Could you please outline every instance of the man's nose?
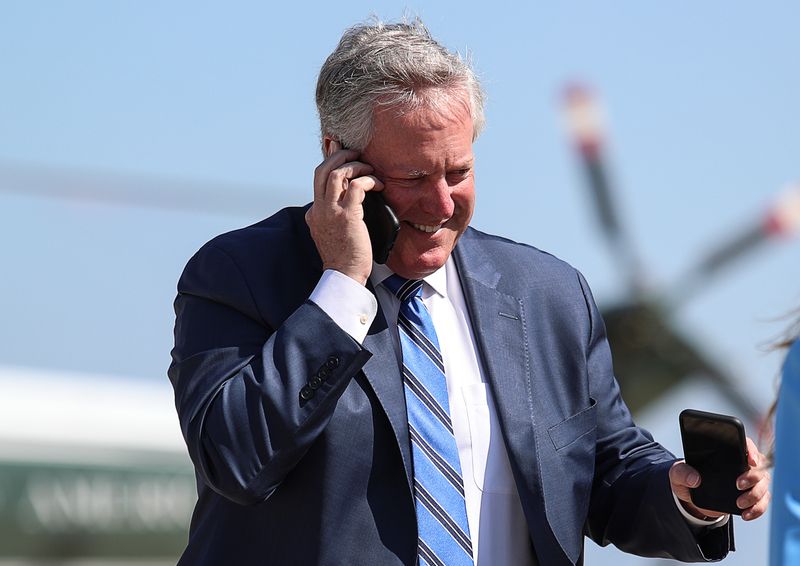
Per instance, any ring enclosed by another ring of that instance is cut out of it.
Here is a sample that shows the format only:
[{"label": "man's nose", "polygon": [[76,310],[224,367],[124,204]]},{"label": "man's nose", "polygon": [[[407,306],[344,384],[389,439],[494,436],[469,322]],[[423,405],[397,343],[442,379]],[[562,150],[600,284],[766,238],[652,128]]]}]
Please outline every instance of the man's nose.
[{"label": "man's nose", "polygon": [[434,177],[431,178],[423,199],[422,207],[425,212],[443,219],[448,218],[453,214],[454,208],[454,203],[451,196],[452,188],[447,182],[446,176]]}]

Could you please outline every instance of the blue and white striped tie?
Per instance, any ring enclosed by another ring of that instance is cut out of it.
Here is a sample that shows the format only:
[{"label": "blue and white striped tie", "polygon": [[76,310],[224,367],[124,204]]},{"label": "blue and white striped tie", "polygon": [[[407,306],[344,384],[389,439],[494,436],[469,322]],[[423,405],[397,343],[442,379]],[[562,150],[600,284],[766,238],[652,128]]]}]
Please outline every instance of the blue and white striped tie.
[{"label": "blue and white striped tie", "polygon": [[443,360],[431,318],[421,298],[422,280],[406,280],[398,275],[393,275],[382,283],[400,299],[401,305],[398,317],[398,323],[403,361],[403,375],[413,462],[415,501],[418,524],[418,556],[420,564],[434,566],[473,565],[472,545],[470,540],[459,457],[450,417],[448,395]]}]

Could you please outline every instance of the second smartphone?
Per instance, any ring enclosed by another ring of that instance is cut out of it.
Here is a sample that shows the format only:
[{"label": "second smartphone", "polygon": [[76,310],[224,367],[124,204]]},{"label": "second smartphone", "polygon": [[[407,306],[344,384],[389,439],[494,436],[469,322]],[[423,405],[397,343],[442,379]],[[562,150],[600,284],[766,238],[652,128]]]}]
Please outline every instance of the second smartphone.
[{"label": "second smartphone", "polygon": [[741,515],[742,510],[737,507],[736,500],[742,493],[736,486],[736,479],[749,468],[745,429],[741,421],[737,417],[689,409],[680,412],[679,420],[685,459],[687,463],[697,470],[701,476],[701,486],[691,489],[692,502],[699,507],[715,511]]}]

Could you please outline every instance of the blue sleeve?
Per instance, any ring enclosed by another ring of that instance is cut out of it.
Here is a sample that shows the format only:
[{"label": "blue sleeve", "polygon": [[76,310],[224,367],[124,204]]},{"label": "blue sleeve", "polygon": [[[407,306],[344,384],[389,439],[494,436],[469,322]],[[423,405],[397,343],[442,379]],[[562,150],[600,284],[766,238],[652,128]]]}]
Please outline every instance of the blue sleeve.
[{"label": "blue sleeve", "polygon": [[800,443],[800,340],[794,343],[787,355],[784,366],[779,394],[775,425],[775,463],[773,479],[773,496],[770,535],[770,566],[778,566],[800,564],[800,451],[798,447]]},{"label": "blue sleeve", "polygon": [[[344,389],[371,355],[337,325],[318,306],[307,300],[274,328],[265,321],[269,319],[258,305],[252,289],[264,282],[249,281],[229,253],[212,245],[206,245],[190,260],[179,282],[176,301],[175,344],[168,373],[175,391],[175,400],[183,435],[199,478],[215,491],[233,501],[243,504],[258,503],[269,496],[292,470],[326,426]],[[280,302],[282,297],[271,297],[264,304]]]},{"label": "blue sleeve", "polygon": [[589,312],[591,328],[587,352],[587,368],[591,393],[597,402],[597,432],[595,470],[587,528],[588,535],[600,545],[613,544],[623,551],[644,556],[670,558],[687,562],[721,560],[733,547],[732,521],[720,528],[697,528],[690,525],[678,510],[672,495],[668,473],[676,458],[653,439],[649,432],[635,425],[629,411],[622,398],[614,375],[611,355],[604,324],[584,279],[579,277]]}]

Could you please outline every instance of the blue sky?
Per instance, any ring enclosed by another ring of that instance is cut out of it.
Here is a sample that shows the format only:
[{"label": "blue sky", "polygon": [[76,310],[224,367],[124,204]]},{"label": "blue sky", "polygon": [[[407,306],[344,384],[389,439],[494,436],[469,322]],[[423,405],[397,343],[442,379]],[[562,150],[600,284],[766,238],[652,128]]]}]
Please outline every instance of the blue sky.
[{"label": "blue sky", "polygon": [[[326,4],[245,2],[6,2],[0,11],[0,211],[0,309],[0,363],[162,380],[170,357],[174,287],[186,259],[212,235],[258,220],[282,206],[310,201],[313,169],[320,159],[313,91],[317,71],[344,28],[374,14],[394,20],[405,12],[420,14],[434,35],[449,48],[470,54],[488,92],[487,129],[476,145],[478,204],[473,226],[538,246],[567,260],[585,273],[600,304],[621,298],[623,279],[600,236],[577,159],[564,128],[560,97],[566,84],[577,79],[591,85],[603,100],[608,126],[607,157],[621,211],[643,260],[652,291],[666,289],[709,248],[755,221],[785,183],[798,180],[799,82],[796,28],[800,10],[793,2],[692,2],[428,3],[354,2]],[[800,306],[798,239],[767,245],[729,270],[676,314],[676,322],[743,381],[743,385],[763,406],[769,401],[781,357],[762,350],[789,322],[776,319]],[[182,192],[189,207],[202,187],[243,203],[244,213],[232,215],[141,208],[38,197],[25,188],[38,183],[76,192],[89,187],[112,194],[122,189]]]},{"label": "blue sky", "polygon": [[[616,298],[622,289],[617,267],[600,238],[577,161],[563,127],[560,98],[565,84],[576,79],[590,84],[603,100],[608,126],[607,156],[619,203],[654,288],[671,284],[702,252],[755,218],[784,184],[798,178],[796,137],[800,94],[794,27],[799,10],[789,2],[740,7],[728,2],[612,3],[541,5],[438,3],[434,5],[353,2],[312,8],[302,3],[277,8],[254,2],[83,2],[61,3],[5,2],[0,23],[0,64],[4,74],[0,108],[0,205],[4,209],[2,294],[4,322],[0,327],[0,362],[117,373],[161,380],[170,344],[170,302],[178,274],[188,256],[211,235],[267,216],[276,206],[309,200],[312,171],[319,158],[313,91],[316,72],[344,28],[375,13],[389,20],[407,12],[421,15],[437,38],[449,47],[470,54],[488,92],[488,128],[477,144],[478,206],[473,225],[533,244],[569,260],[586,274],[600,302]],[[797,279],[798,242],[769,245],[731,269],[679,313],[679,321],[725,363],[743,371],[762,390],[769,390],[779,359],[759,354],[758,346],[779,332],[783,323],[771,321],[800,304]],[[16,193],[20,165],[36,172],[69,173],[79,188],[93,177],[109,193],[121,182],[185,190],[190,203],[194,185],[209,183],[222,194],[242,187],[258,193],[250,215],[224,216],[60,201]]]}]

